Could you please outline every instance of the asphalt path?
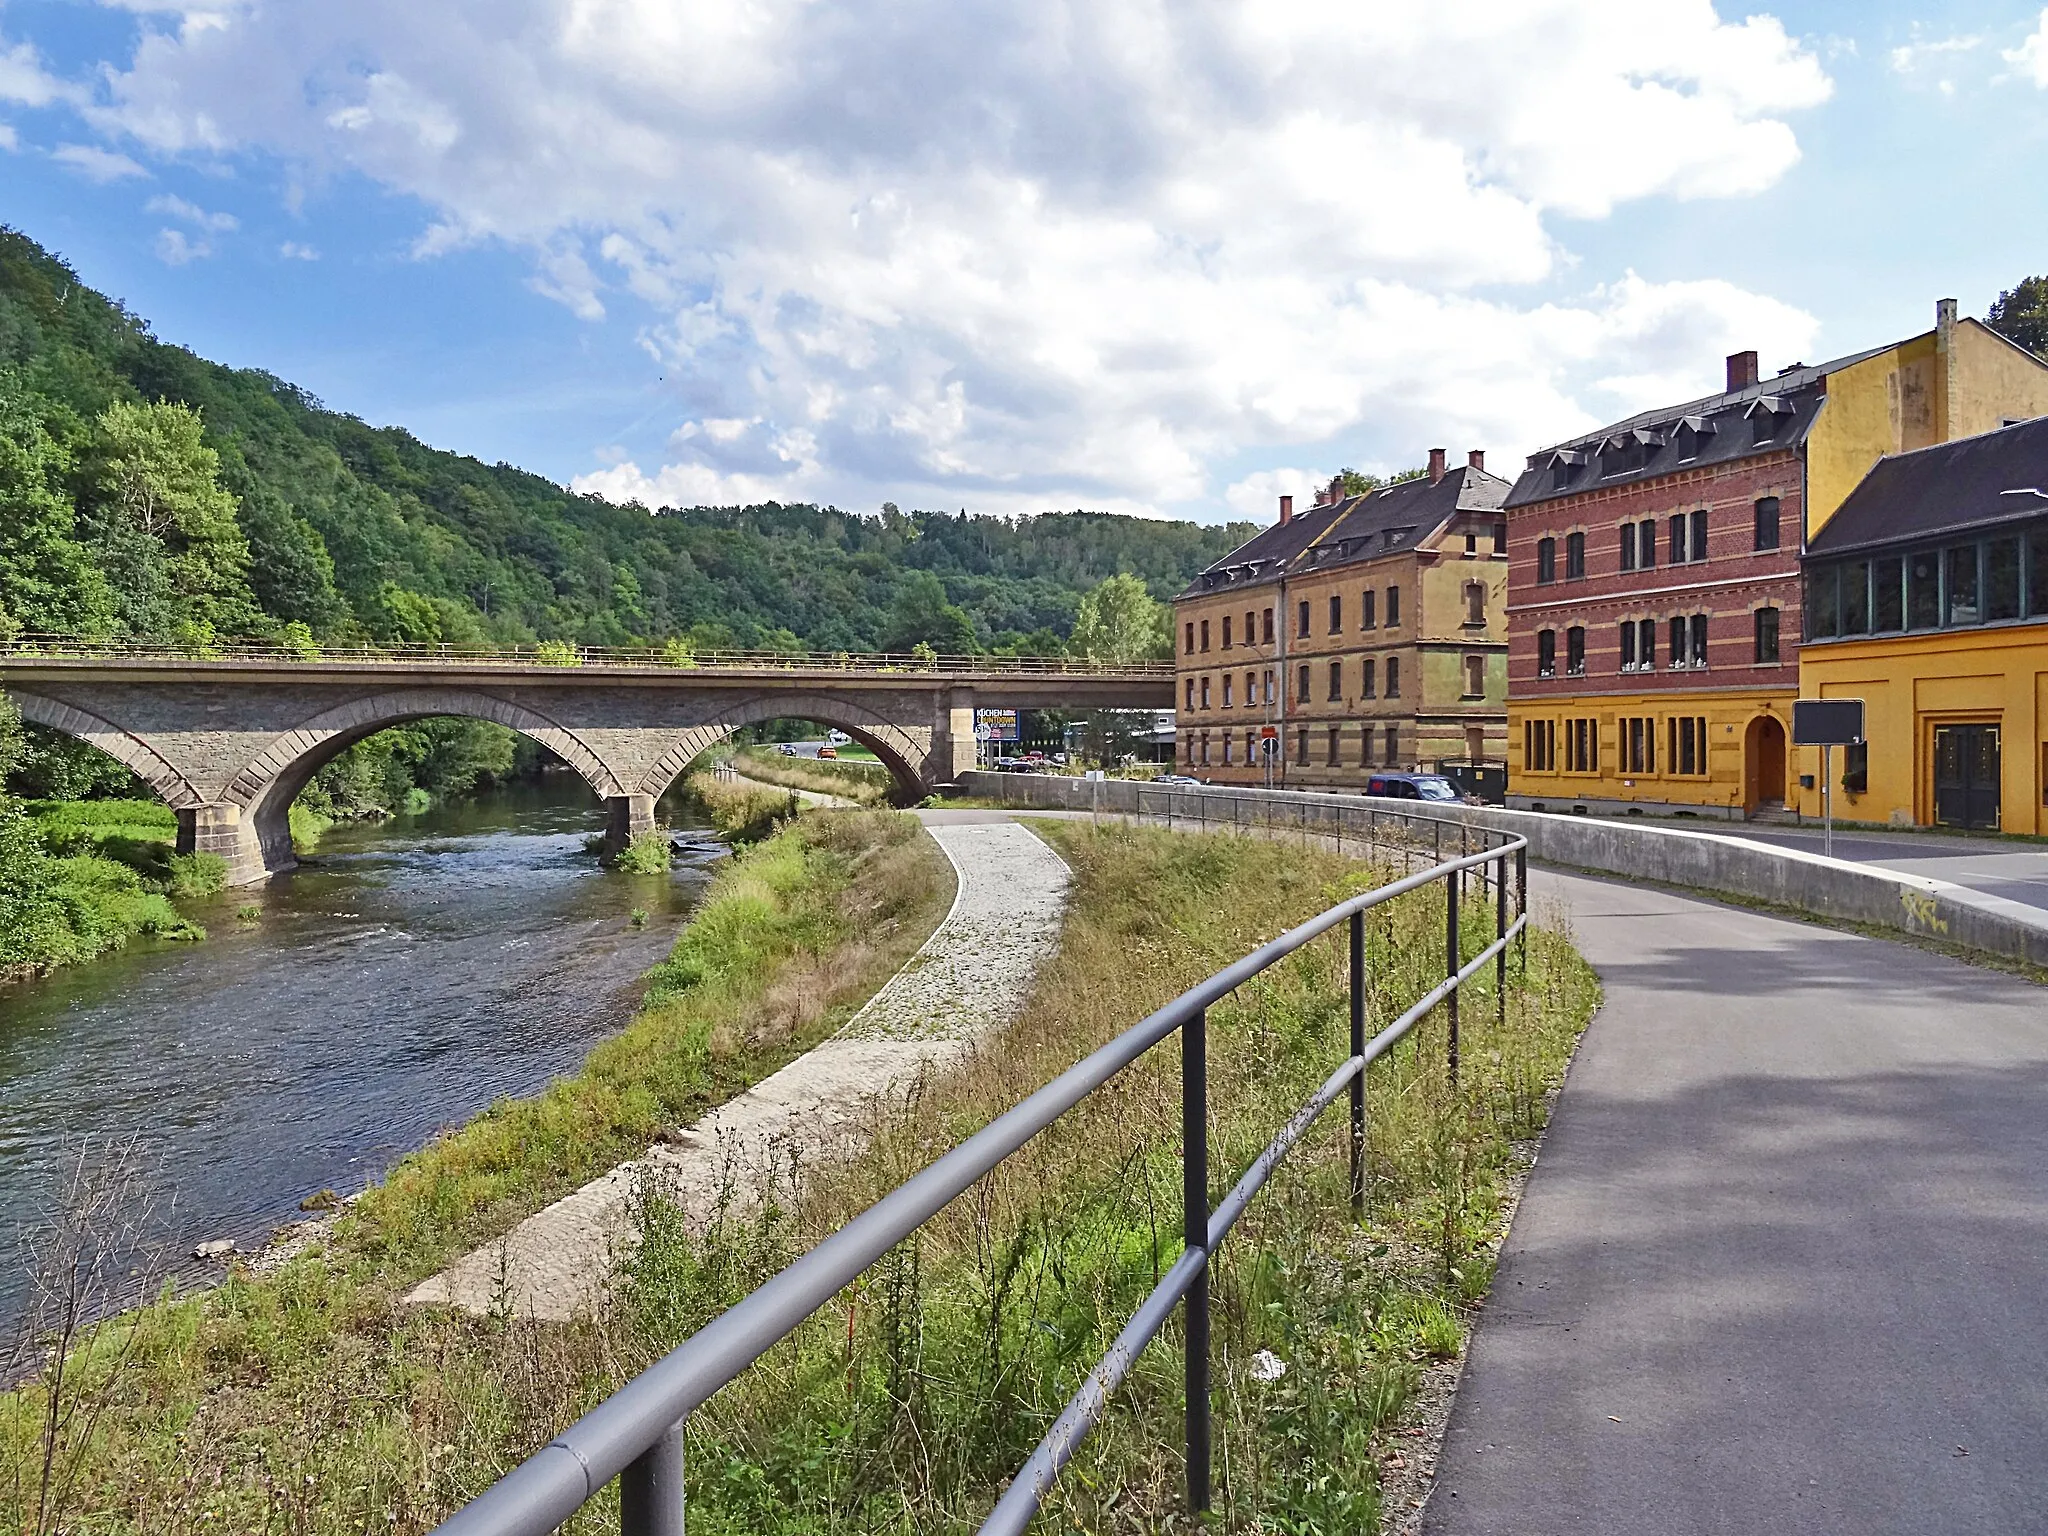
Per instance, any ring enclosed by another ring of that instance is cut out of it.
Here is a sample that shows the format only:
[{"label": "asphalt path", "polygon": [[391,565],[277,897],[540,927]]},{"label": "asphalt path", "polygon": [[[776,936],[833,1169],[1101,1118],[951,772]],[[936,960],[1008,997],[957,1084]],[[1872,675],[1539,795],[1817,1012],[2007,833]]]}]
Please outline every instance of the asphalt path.
[{"label": "asphalt path", "polygon": [[[1896,834],[1837,831],[1833,841],[1833,857],[1944,880],[2048,910],[2048,846],[1983,838],[1944,837],[1937,834]],[[1729,827],[1699,823],[1697,829],[1818,853],[1824,850],[1821,829],[1743,826]]]},{"label": "asphalt path", "polygon": [[1605,1000],[1578,1053],[1517,1215],[1466,1367],[1422,1530],[1447,1536],[1692,1536],[1696,1533],[2048,1532],[2048,990],[1923,951],[1663,892],[1542,873],[1537,902],[1565,904],[1575,942],[1602,976]]}]

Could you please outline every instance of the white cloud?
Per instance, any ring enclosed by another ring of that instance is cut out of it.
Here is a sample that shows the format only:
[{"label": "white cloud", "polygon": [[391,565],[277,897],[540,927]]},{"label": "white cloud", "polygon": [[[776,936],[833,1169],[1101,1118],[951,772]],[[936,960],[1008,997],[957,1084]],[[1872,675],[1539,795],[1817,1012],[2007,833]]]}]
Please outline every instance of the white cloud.
[{"label": "white cloud", "polygon": [[958,8],[796,0],[357,0],[348,6],[264,7],[227,0],[146,26],[130,69],[112,73],[99,123],[160,153],[275,153],[301,178],[360,173],[430,209],[416,257],[497,239],[531,251],[533,287],[593,323],[626,298],[678,396],[668,465],[611,464],[584,483],[651,501],[797,494],[1030,510],[1058,504],[1219,510],[1239,495],[1245,458],[1412,461],[1430,440],[1513,449],[1639,405],[1632,389],[1705,389],[1731,345],[1803,349],[1812,321],[1728,284],[1620,280],[1544,304],[1528,292],[1569,269],[1553,221],[1600,217],[1630,199],[1746,196],[1776,182],[1799,157],[1788,114],[1822,103],[1832,88],[1818,60],[1768,16],[1723,22],[1708,0],[1439,1],[1425,8],[1324,0],[1172,6],[1148,0],[984,0]]},{"label": "white cloud", "polygon": [[47,72],[33,47],[25,42],[11,45],[0,44],[0,100],[36,107],[79,99],[77,89]]},{"label": "white cloud", "polygon": [[309,244],[288,240],[281,243],[278,249],[278,255],[286,259],[312,262],[320,259],[320,252]]},{"label": "white cloud", "polygon": [[204,230],[217,233],[232,232],[240,226],[235,215],[208,212],[183,198],[173,195],[159,195],[150,199],[145,206],[147,211],[178,219]]},{"label": "white cloud", "polygon": [[203,238],[188,237],[182,230],[167,227],[159,229],[154,246],[155,254],[168,265],[181,266],[213,255],[212,246]]},{"label": "white cloud", "polygon": [[19,146],[18,134],[11,124],[0,123],[0,149],[9,152],[15,152]]},{"label": "white cloud", "polygon": [[94,182],[103,184],[129,177],[146,177],[150,174],[138,163],[126,155],[93,146],[65,142],[52,151],[52,158]]},{"label": "white cloud", "polygon": [[1910,73],[1923,64],[1945,55],[1954,55],[1975,51],[1984,41],[1982,35],[1954,35],[1926,41],[1918,41],[1893,48],[1889,56],[1891,68],[1898,73],[1905,74]]},{"label": "white cloud", "polygon": [[2048,90],[2048,8],[2043,8],[2036,29],[2017,48],[2003,51],[2002,56],[2005,61],[2015,66],[2038,87]]}]

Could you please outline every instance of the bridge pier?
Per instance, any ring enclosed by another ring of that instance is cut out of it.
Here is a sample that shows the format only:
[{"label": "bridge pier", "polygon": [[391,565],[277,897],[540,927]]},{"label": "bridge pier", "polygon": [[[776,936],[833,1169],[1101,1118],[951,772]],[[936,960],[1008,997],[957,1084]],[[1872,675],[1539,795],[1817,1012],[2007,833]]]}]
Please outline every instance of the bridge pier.
[{"label": "bridge pier", "polygon": [[178,827],[175,851],[182,854],[200,852],[216,854],[226,861],[228,886],[253,884],[297,864],[287,834],[282,851],[266,849],[253,820],[242,807],[229,801],[176,808]]},{"label": "bridge pier", "polygon": [[650,794],[628,794],[605,797],[607,820],[603,849],[606,856],[612,856],[624,851],[635,837],[654,831],[656,825],[654,813],[655,797]]}]

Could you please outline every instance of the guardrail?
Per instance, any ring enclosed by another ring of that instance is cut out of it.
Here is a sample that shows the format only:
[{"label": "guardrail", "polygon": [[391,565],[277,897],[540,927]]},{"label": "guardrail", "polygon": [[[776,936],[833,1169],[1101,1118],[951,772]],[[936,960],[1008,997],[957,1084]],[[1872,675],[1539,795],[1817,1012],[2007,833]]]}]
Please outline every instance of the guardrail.
[{"label": "guardrail", "polygon": [[46,634],[20,634],[0,640],[0,661],[202,662],[241,661],[308,666],[401,664],[659,668],[673,670],[767,670],[873,673],[926,673],[1013,676],[1079,676],[1167,681],[1175,673],[1172,662],[1102,663],[1069,656],[1039,657],[948,654],[919,652],[833,653],[737,649],[695,650],[679,646],[587,646],[551,641],[512,646],[372,644],[285,644],[272,641],[236,640],[202,644],[116,641]]},{"label": "guardrail", "polygon": [[[1509,949],[1520,936],[1526,965],[1526,840],[1510,837],[1345,901],[1274,940],[1181,995],[1041,1088],[859,1215],[686,1341],[441,1525],[437,1536],[547,1536],[613,1479],[620,1479],[621,1536],[684,1536],[684,1427],[689,1415],[835,1297],[844,1287],[1055,1120],[1172,1034],[1181,1038],[1184,1249],[1065,1408],[980,1528],[984,1535],[1026,1531],[1059,1472],[1107,1407],[1111,1395],[1177,1305],[1185,1308],[1186,1470],[1188,1506],[1196,1513],[1210,1508],[1209,1261],[1251,1201],[1309,1126],[1341,1095],[1349,1092],[1350,1205],[1364,1210],[1365,1071],[1440,1005],[1446,1009],[1446,1065],[1454,1082],[1458,1070],[1459,988],[1491,962],[1495,968],[1496,1006],[1504,1023]],[[1277,962],[1341,925],[1348,925],[1350,1053],[1248,1168],[1218,1206],[1209,1206],[1206,1046],[1207,1010]],[[1445,891],[1445,979],[1391,1022],[1367,1038],[1366,913],[1441,880]],[[1464,960],[1461,904],[1470,871],[1493,895],[1495,937],[1473,959]],[[1511,869],[1517,910],[1508,909]]]}]

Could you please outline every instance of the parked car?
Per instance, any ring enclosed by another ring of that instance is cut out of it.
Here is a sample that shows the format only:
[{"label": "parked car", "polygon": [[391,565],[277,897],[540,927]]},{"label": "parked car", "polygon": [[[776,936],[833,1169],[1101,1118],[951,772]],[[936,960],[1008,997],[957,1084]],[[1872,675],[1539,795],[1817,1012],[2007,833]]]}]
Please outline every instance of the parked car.
[{"label": "parked car", "polygon": [[1369,778],[1365,792],[1368,796],[1437,802],[1464,803],[1468,800],[1447,778],[1439,774],[1394,772],[1375,774]]},{"label": "parked car", "polygon": [[1146,782],[1153,786],[1172,787],[1201,787],[1201,781],[1193,777],[1174,774],[1162,774]]},{"label": "parked car", "polygon": [[819,747],[815,756],[820,759],[837,759],[838,753],[836,747],[829,745]]},{"label": "parked car", "polygon": [[787,743],[778,744],[777,750],[778,754],[787,757],[794,757],[799,755],[795,745]]}]

